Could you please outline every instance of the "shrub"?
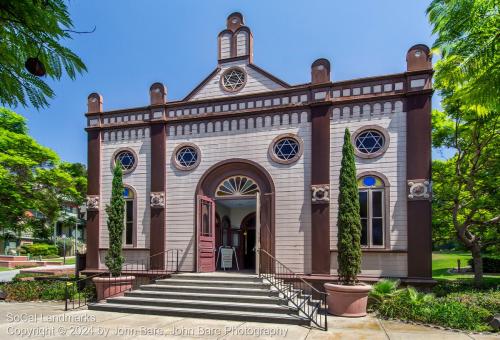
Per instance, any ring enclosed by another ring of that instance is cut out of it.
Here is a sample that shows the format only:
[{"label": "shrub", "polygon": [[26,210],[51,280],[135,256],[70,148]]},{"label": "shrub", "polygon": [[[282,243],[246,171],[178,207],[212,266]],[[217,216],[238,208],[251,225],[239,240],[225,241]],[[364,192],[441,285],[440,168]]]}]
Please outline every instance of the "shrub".
[{"label": "shrub", "polygon": [[418,292],[413,288],[409,288],[398,290],[392,294],[377,306],[377,310],[380,315],[386,317],[438,325],[457,329],[461,329],[475,331],[491,331],[492,329],[488,324],[488,322],[494,314],[498,312],[500,304],[500,292],[477,292],[455,293],[441,297],[436,297],[432,294],[426,294]]},{"label": "shrub", "polygon": [[[490,257],[486,256],[482,258],[483,270],[484,273],[500,273],[500,258],[494,257]],[[468,259],[468,263],[474,271],[474,268],[473,259]]]},{"label": "shrub", "polygon": [[[15,282],[5,283],[0,286],[0,290],[6,294],[5,300],[10,301],[16,301],[20,302],[25,301],[48,300],[65,300],[65,284],[71,285],[75,284],[72,282],[49,280],[21,281],[17,280]],[[69,287],[68,294],[69,292],[70,296],[77,292]]]},{"label": "shrub", "polygon": [[399,280],[395,280],[383,279],[375,284],[369,294],[369,300],[371,306],[375,307],[383,303],[387,299],[392,297],[397,291],[400,282]]},{"label": "shrub", "polygon": [[48,244],[41,243],[37,244],[27,244],[20,247],[25,250],[25,252],[34,256],[58,255],[58,250],[57,246]]},{"label": "shrub", "polygon": [[447,298],[451,300],[457,301],[467,306],[475,307],[475,306],[483,308],[489,311],[493,314],[500,314],[500,290],[495,291],[491,290],[491,291],[456,293],[448,294]]},{"label": "shrub", "polygon": [[438,283],[434,286],[432,290],[435,295],[439,297],[449,295],[447,294],[461,292],[473,293],[483,291],[493,290],[498,289],[498,284],[494,281],[487,281],[486,279],[481,287],[475,287],[472,280],[438,280]]},{"label": "shrub", "polygon": [[46,274],[40,273],[19,273],[15,275],[12,280],[14,282],[21,282],[21,279],[31,277],[46,276]]}]

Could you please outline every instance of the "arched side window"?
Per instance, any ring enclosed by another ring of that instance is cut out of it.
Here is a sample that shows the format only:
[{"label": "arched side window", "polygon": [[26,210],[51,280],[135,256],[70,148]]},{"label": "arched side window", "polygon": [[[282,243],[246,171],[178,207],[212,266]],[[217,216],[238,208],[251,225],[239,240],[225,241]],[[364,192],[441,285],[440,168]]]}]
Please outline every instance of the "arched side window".
[{"label": "arched side window", "polygon": [[134,246],[134,240],[135,220],[136,216],[135,209],[135,199],[136,199],[134,190],[128,186],[124,186],[123,197],[125,201],[125,205],[124,218],[125,226],[123,238],[123,242],[124,246],[129,247]]},{"label": "arched side window", "polygon": [[388,182],[382,175],[373,173],[362,173],[358,178],[359,197],[360,209],[360,215],[362,227],[361,245],[365,247],[382,248],[386,246],[386,220],[388,204]]}]

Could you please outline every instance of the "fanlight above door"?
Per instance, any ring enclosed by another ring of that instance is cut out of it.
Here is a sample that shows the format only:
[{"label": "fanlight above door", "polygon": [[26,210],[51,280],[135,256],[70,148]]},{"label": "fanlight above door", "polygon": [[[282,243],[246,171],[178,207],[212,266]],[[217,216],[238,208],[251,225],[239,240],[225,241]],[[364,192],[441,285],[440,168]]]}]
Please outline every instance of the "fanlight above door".
[{"label": "fanlight above door", "polygon": [[216,190],[216,197],[242,196],[252,196],[256,194],[259,190],[258,185],[251,178],[244,176],[234,176],[226,179],[221,183],[219,185]]}]

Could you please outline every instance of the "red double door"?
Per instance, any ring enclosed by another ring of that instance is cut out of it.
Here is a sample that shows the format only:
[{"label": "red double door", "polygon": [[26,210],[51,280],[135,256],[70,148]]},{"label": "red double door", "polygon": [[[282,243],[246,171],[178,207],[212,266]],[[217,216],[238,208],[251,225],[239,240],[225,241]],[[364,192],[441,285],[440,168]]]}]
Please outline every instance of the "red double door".
[{"label": "red double door", "polygon": [[199,195],[197,198],[197,272],[211,272],[215,271],[216,242],[215,241],[215,204],[214,200],[208,197]]}]

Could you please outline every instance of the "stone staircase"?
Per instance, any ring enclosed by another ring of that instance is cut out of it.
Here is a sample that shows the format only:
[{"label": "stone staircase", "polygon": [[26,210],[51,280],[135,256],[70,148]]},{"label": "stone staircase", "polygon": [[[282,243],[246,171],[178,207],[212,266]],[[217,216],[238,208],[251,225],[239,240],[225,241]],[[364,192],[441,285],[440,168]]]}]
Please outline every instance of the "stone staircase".
[{"label": "stone staircase", "polygon": [[141,285],[137,290],[131,291],[120,297],[111,297],[101,303],[91,304],[87,307],[92,310],[185,317],[243,321],[252,322],[267,322],[279,324],[309,325],[309,320],[299,314],[297,309],[288,305],[287,301],[271,285],[255,275],[220,273],[208,273],[198,274],[174,274],[168,279],[156,280],[154,284]]}]

